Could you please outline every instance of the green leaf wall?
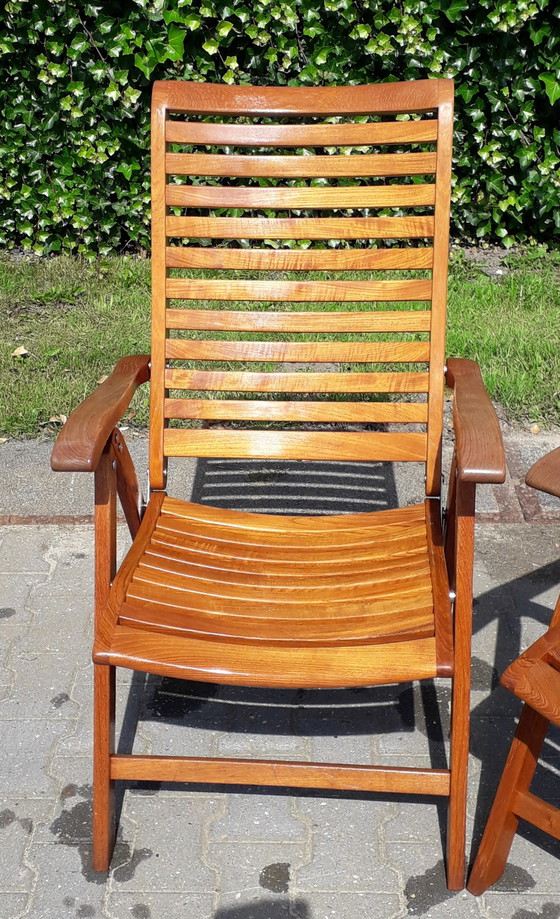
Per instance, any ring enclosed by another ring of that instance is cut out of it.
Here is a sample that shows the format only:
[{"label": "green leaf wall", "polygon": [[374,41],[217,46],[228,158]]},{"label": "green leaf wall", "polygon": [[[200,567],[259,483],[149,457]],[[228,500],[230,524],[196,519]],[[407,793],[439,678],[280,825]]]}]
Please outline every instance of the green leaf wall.
[{"label": "green leaf wall", "polygon": [[371,82],[445,76],[456,79],[456,140],[453,232],[456,239],[510,245],[534,240],[551,243],[560,223],[560,5],[548,0],[204,0],[98,0],[97,4],[68,0],[13,0],[0,6],[0,94],[3,128],[0,140],[0,246],[21,247],[40,253],[71,251],[91,255],[149,247],[149,101],[151,81],[163,78],[232,83],[315,85]]}]

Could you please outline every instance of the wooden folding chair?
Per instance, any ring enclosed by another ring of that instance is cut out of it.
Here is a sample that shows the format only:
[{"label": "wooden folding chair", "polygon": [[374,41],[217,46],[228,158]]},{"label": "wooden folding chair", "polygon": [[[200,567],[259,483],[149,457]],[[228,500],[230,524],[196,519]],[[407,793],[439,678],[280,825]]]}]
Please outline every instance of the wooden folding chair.
[{"label": "wooden folding chair", "polygon": [[[463,887],[475,482],[503,482],[505,466],[499,427],[475,363],[444,359],[453,97],[451,80],[334,88],[227,87],[184,82],[155,83],[152,114],[153,328],[151,357],[128,358],[72,415],[55,446],[51,465],[58,470],[95,470],[96,573],[95,640],[94,866],[106,870],[113,847],[112,789],[117,779],[274,785],[449,796],[448,881],[451,888]],[[113,729],[115,666],[180,678],[263,687],[352,687],[449,676],[454,682],[450,769],[423,769],[116,754]],[[346,461],[413,461],[426,465],[426,501],[416,506],[330,517],[287,517],[220,510],[174,499],[166,494],[167,459],[180,456]],[[144,514],[138,511],[138,486],[122,435],[115,427],[136,386],[151,377],[150,494]],[[455,391],[456,450],[451,473],[445,544],[443,540],[440,479],[444,378]],[[115,568],[115,505],[117,492],[135,541],[117,574]]]},{"label": "wooden folding chair", "polygon": [[[500,682],[525,703],[520,718],[475,861],[469,879],[468,890],[478,896],[498,880],[503,873],[520,819],[529,822],[555,838],[560,840],[560,809],[533,794],[530,788],[550,723],[560,726],[560,596],[554,611],[549,630],[525,652],[504,672]],[[531,467],[526,478],[526,484],[560,498],[560,447],[545,456]]]}]

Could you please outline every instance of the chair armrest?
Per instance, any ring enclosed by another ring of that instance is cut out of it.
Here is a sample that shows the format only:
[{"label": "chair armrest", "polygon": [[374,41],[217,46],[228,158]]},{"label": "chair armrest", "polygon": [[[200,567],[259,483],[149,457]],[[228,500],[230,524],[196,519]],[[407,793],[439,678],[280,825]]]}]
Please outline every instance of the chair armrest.
[{"label": "chair armrest", "polygon": [[504,481],[506,473],[505,456],[501,432],[496,413],[485,388],[478,364],[472,360],[452,358],[448,360],[446,381],[454,390],[453,420],[455,435],[458,476],[461,481],[483,483],[500,483]]},{"label": "chair armrest", "polygon": [[150,355],[136,355],[119,360],[110,376],[93,391],[72,413],[60,433],[54,445],[51,457],[51,468],[56,471],[95,471],[103,449],[115,426],[128,406],[137,387],[149,379],[150,371]]},{"label": "chair armrest", "polygon": [[560,498],[560,447],[550,452],[540,459],[529,469],[525,480],[527,485]]}]

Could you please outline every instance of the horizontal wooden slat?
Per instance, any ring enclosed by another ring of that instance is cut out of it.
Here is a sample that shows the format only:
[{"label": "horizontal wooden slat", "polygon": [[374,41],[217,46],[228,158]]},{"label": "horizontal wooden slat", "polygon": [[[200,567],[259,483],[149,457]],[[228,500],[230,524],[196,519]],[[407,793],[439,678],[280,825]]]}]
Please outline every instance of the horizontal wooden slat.
[{"label": "horizontal wooden slat", "polygon": [[431,269],[433,261],[433,251],[432,247],[377,249],[348,249],[336,250],[328,249],[286,250],[172,246],[166,248],[166,264],[172,268],[192,268],[307,271],[316,270],[376,270],[399,269]]},{"label": "horizontal wooden slat", "polygon": [[312,362],[425,362],[429,360],[430,348],[429,342],[289,342],[201,340],[185,339],[166,339],[166,358],[173,359],[208,361]]},{"label": "horizontal wooden slat", "polygon": [[166,158],[166,174],[171,175],[219,176],[238,177],[278,177],[283,179],[293,177],[353,177],[415,175],[434,174],[436,163],[435,153],[329,155],[325,156],[259,156],[207,154],[183,154],[167,153]]},{"label": "horizontal wooden slat", "polygon": [[181,329],[214,331],[275,332],[297,333],[318,332],[425,332],[430,330],[431,316],[430,312],[425,310],[401,311],[366,311],[344,312],[268,312],[241,310],[215,310],[193,309],[189,310],[169,309],[166,312],[166,324],[168,329]]},{"label": "horizontal wooden slat", "polygon": [[432,285],[431,280],[414,280],[373,282],[369,281],[291,281],[211,280],[170,278],[166,283],[166,296],[173,299],[194,300],[247,301],[292,301],[296,302],[427,301],[431,299]]},{"label": "horizontal wooden slat", "polygon": [[235,239],[246,238],[275,239],[331,239],[414,238],[433,237],[435,218],[426,216],[418,217],[340,218],[278,218],[176,217],[166,218],[166,236],[172,237]]},{"label": "horizontal wooden slat", "polygon": [[399,82],[370,85],[335,87],[283,87],[233,86],[185,81],[158,81],[153,86],[153,106],[165,108],[169,111],[199,114],[232,114],[236,116],[311,116],[376,114],[423,113],[432,111],[452,96],[453,82],[449,79],[428,79],[420,81]]},{"label": "horizontal wooden slat", "polygon": [[435,185],[426,183],[415,185],[360,186],[354,187],[272,187],[264,188],[194,185],[166,185],[166,204],[170,206],[209,208],[225,207],[258,208],[357,208],[374,207],[429,206],[435,204]]},{"label": "horizontal wooden slat", "polygon": [[313,373],[304,372],[288,373],[261,373],[226,371],[210,371],[175,369],[165,371],[165,386],[170,389],[186,389],[203,391],[276,392],[354,392],[428,392],[429,374],[420,372],[412,373],[355,373],[351,372]]},{"label": "horizontal wooden slat", "polygon": [[292,459],[378,461],[425,461],[427,438],[425,434],[415,433],[326,432],[213,430],[193,430],[167,429],[164,433],[164,452],[165,456],[236,457],[260,459]]},{"label": "horizontal wooden slat", "polygon": [[169,399],[165,399],[165,417],[181,419],[275,421],[296,422],[308,422],[402,423],[415,422],[424,424],[427,420],[427,403],[376,402],[289,401],[214,399]]},{"label": "horizontal wooden slat", "polygon": [[448,795],[451,776],[447,770],[426,769],[407,767],[352,766],[345,764],[271,761],[267,760],[190,758],[184,757],[128,755],[119,754],[111,756],[111,778],[117,780],[140,780],[170,782],[189,782],[219,784],[249,784],[272,786],[335,789],[383,793]]},{"label": "horizontal wooden slat", "polygon": [[438,122],[434,119],[426,120],[365,123],[290,125],[257,124],[249,125],[243,124],[170,121],[166,122],[166,141],[172,143],[243,146],[260,146],[310,147],[393,144],[431,142],[436,141]]}]

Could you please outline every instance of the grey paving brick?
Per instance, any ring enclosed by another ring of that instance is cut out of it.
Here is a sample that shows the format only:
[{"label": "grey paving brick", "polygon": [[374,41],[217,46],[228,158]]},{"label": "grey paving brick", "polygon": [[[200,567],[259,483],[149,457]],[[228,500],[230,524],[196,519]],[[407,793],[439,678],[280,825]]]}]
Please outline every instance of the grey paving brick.
[{"label": "grey paving brick", "polygon": [[20,893],[3,893],[0,899],[0,919],[21,919],[24,915],[28,915],[27,909],[29,902],[29,895]]},{"label": "grey paving brick", "polygon": [[181,917],[181,919],[214,919],[215,915],[214,907],[215,893],[176,893],[154,892],[147,890],[131,893],[117,889],[112,889],[108,894],[105,910],[108,919],[160,919],[160,917]]},{"label": "grey paving brick", "polygon": [[53,797],[56,793],[56,782],[48,773],[50,760],[57,740],[67,730],[67,726],[63,721],[35,720],[20,720],[2,722],[2,745],[0,749],[0,786],[6,796]]},{"label": "grey paving brick", "polygon": [[560,915],[560,893],[557,888],[556,893],[550,895],[536,896],[529,893],[487,893],[482,899],[482,907],[484,919],[558,919]]},{"label": "grey paving brick", "polygon": [[367,800],[342,799],[302,798],[297,801],[297,811],[312,822],[312,860],[297,873],[296,881],[298,890],[302,892],[319,891],[375,891],[387,893],[397,893],[399,888],[396,872],[385,863],[380,842],[380,828],[387,817],[387,803]]},{"label": "grey paving brick", "polygon": [[126,796],[121,819],[124,838],[132,850],[130,861],[122,870],[113,871],[112,878],[114,884],[127,891],[145,890],[175,892],[212,892],[215,888],[215,872],[201,862],[200,856],[204,841],[205,823],[220,813],[222,803],[219,797],[207,797],[201,794],[194,795],[186,793],[171,796],[161,792],[154,795],[144,796],[136,794]]},{"label": "grey paving brick", "polygon": [[319,893],[313,895],[303,915],[304,919],[359,919],[398,919],[406,914],[398,895],[381,894],[376,892],[364,891],[365,892]]},{"label": "grey paving brick", "polygon": [[10,663],[11,669],[15,671],[14,685],[9,697],[0,707],[0,722],[16,721],[23,716],[27,719],[54,720],[74,719],[78,712],[78,704],[70,699],[74,682],[76,665],[72,659],[59,651],[55,652],[39,653],[32,651],[11,656]]},{"label": "grey paving brick", "polygon": [[64,919],[77,916],[90,917],[103,915],[103,905],[106,894],[105,876],[100,876],[97,882],[88,870],[89,853],[83,854],[86,850],[73,843],[63,844],[52,843],[34,845],[31,855],[31,863],[40,880],[37,884],[30,903],[29,916],[33,919]]},{"label": "grey paving brick", "polygon": [[2,855],[0,862],[0,897],[6,893],[29,893],[35,879],[35,875],[25,863],[25,855],[29,847],[33,824],[30,818],[18,817],[16,811],[8,806],[0,807],[0,844]]},{"label": "grey paving brick", "polygon": [[207,855],[208,863],[216,870],[219,882],[218,916],[220,910],[226,911],[232,907],[251,906],[256,909],[263,902],[268,904],[280,916],[289,917],[289,905],[287,901],[293,884],[294,874],[307,857],[306,846],[296,842],[256,843],[217,843],[210,846]]},{"label": "grey paving brick", "polygon": [[385,850],[388,864],[397,872],[400,878],[406,906],[405,915],[427,916],[442,919],[447,916],[454,917],[480,917],[479,901],[465,891],[449,891],[447,887],[441,842],[435,848],[425,843],[394,842],[388,841]]},{"label": "grey paving brick", "polygon": [[298,814],[293,797],[280,793],[275,795],[265,794],[228,794],[227,809],[225,814],[210,825],[209,844],[231,841],[266,842],[273,841],[282,842],[307,842],[309,835],[309,824]]}]

